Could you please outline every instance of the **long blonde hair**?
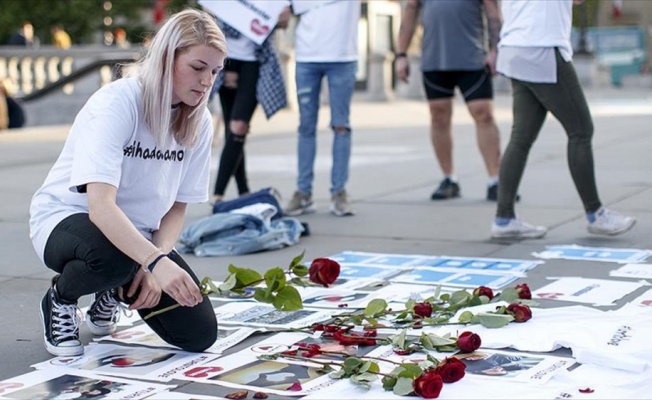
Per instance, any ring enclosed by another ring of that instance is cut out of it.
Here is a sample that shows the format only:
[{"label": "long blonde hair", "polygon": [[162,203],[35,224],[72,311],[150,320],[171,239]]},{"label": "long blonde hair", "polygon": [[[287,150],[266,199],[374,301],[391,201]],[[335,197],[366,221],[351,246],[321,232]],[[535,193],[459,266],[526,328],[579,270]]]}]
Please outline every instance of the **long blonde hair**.
[{"label": "long blonde hair", "polygon": [[136,68],[131,69],[138,78],[142,85],[142,96],[144,115],[144,119],[159,145],[163,145],[168,141],[170,129],[176,141],[183,146],[192,146],[196,142],[201,121],[208,99],[208,95],[204,96],[198,105],[194,107],[181,103],[172,121],[173,78],[175,57],[190,47],[198,45],[206,45],[214,48],[226,55],[227,49],[225,37],[210,14],[194,9],[187,9],[171,16],[152,38],[145,55],[136,64]]}]

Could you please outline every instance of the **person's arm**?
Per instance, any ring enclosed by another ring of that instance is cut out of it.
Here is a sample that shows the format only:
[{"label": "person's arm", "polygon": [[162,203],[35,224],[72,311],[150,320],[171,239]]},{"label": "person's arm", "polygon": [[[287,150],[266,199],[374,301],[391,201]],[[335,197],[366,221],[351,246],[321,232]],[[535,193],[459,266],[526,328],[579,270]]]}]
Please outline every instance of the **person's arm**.
[{"label": "person's arm", "polygon": [[6,98],[4,93],[0,90],[0,130],[4,130],[8,129],[9,122],[9,118],[7,102],[7,98]]},{"label": "person's arm", "polygon": [[175,202],[171,208],[162,219],[158,230],[153,233],[152,242],[165,253],[169,253],[174,247],[177,241],[183,227],[186,209],[186,203]]},{"label": "person's arm", "polygon": [[[173,235],[179,232],[179,210],[176,206],[164,217],[157,235],[157,240],[156,244],[149,241],[140,233],[116,203],[117,193],[117,188],[111,185],[103,183],[88,183],[87,188],[89,207],[89,218],[116,247],[128,256],[140,264],[146,267],[159,256],[167,253],[156,245],[173,246],[170,242]],[[144,303],[149,305],[159,298],[161,289],[168,294],[181,305],[191,307],[196,305],[202,301],[202,296],[198,287],[188,273],[167,257],[162,257],[151,274],[140,268],[128,293],[134,294],[139,285],[141,290],[136,302],[131,305],[131,309],[142,308]]]},{"label": "person's arm", "polygon": [[502,26],[502,20],[500,11],[497,0],[483,0],[485,15],[486,13],[487,25],[489,50],[485,59],[485,64],[489,69],[493,76],[496,72],[497,49],[500,38],[500,33]]},{"label": "person's arm", "polygon": [[418,21],[419,10],[421,5],[420,0],[409,0],[402,12],[402,16],[401,20],[396,48],[395,70],[398,78],[407,83],[409,75],[409,62],[407,56],[407,50],[414,34]]},{"label": "person's arm", "polygon": [[277,27],[284,30],[288,27],[289,23],[292,13],[289,5],[285,7],[284,7],[279,16],[276,27]]}]

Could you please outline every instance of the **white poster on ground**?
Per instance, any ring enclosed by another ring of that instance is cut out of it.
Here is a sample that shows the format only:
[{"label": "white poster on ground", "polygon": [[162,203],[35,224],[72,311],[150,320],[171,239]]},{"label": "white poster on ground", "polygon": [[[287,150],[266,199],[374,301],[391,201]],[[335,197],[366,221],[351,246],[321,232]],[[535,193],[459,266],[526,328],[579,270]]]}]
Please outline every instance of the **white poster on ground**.
[{"label": "white poster on ground", "polygon": [[652,311],[652,287],[628,303],[621,307],[619,311],[624,313],[627,312],[634,314],[639,314],[642,316],[647,316],[651,315]]},{"label": "white poster on ground", "polygon": [[315,323],[319,323],[330,319],[332,311],[328,310],[307,309],[303,309],[295,311],[279,311],[270,305],[254,302],[232,302],[213,309],[220,324],[225,324],[267,328],[272,329],[277,328],[282,329],[308,327]]},{"label": "white poster on ground", "polygon": [[195,353],[164,349],[124,346],[109,344],[96,344],[85,347],[85,352],[82,356],[66,357],[58,357],[32,365],[33,368],[42,369],[65,368],[71,370],[78,370],[91,372],[97,374],[167,382],[176,371],[184,369],[194,365],[198,365],[218,357],[218,355],[206,353]]},{"label": "white poster on ground", "polygon": [[82,371],[60,368],[52,368],[47,370],[39,370],[15,377],[10,378],[0,382],[0,398],[7,399],[84,399],[96,398],[119,399],[130,399],[137,400],[149,397],[176,387],[175,385],[166,385],[135,381],[98,375],[87,371]]},{"label": "white poster on ground", "polygon": [[286,0],[199,0],[199,4],[204,9],[212,13],[220,19],[240,32],[259,45],[263,43],[276,26],[280,12],[290,3]]},{"label": "white poster on ground", "polygon": [[626,264],[619,268],[615,270],[610,271],[608,275],[615,277],[633,278],[648,279],[652,279],[652,264],[635,263],[633,264]]},{"label": "white poster on ground", "polygon": [[613,305],[613,303],[630,293],[642,287],[646,286],[647,283],[598,279],[591,279],[579,277],[557,277],[559,278],[548,278],[555,280],[551,283],[532,292],[532,299],[545,299],[585,303],[596,305]]},{"label": "white poster on ground", "polygon": [[[93,339],[96,341],[104,342],[109,341],[137,345],[152,347],[165,347],[178,349],[178,347],[174,347],[163,340],[148,326],[144,324],[139,326],[131,328],[105,336]],[[254,333],[257,329],[244,327],[231,327],[219,326],[217,336],[216,342],[203,352],[216,354],[220,354],[241,342]]]},{"label": "white poster on ground", "polygon": [[190,368],[175,375],[175,379],[212,384],[253,391],[261,391],[272,394],[284,396],[302,396],[321,389],[335,383],[334,379],[330,378],[326,372],[322,371],[322,365],[309,362],[292,361],[281,358],[270,360],[260,357],[267,355],[276,354],[290,349],[292,345],[310,337],[310,334],[294,332],[279,333],[243,350],[211,361],[202,365]]}]

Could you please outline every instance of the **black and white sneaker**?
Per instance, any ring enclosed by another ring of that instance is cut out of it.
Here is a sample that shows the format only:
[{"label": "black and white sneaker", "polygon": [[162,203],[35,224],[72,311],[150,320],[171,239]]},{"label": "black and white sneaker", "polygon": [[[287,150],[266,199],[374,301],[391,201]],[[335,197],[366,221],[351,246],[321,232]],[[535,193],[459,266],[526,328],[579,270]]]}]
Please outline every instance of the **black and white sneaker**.
[{"label": "black and white sneaker", "polygon": [[431,196],[431,200],[441,200],[457,198],[461,197],[461,192],[460,187],[458,183],[453,181],[448,177],[441,181],[441,182],[437,189],[433,192]]},{"label": "black and white sneaker", "polygon": [[86,322],[91,332],[95,335],[108,335],[114,333],[116,329],[120,314],[120,309],[123,309],[124,307],[119,300],[114,289],[102,292],[93,294],[93,301],[87,312]]},{"label": "black and white sneaker", "polygon": [[76,303],[67,303],[61,300],[53,283],[52,287],[48,290],[41,302],[40,315],[44,329],[44,340],[47,351],[54,356],[77,356],[83,354],[84,348],[79,339],[79,326],[82,322],[81,315]]}]

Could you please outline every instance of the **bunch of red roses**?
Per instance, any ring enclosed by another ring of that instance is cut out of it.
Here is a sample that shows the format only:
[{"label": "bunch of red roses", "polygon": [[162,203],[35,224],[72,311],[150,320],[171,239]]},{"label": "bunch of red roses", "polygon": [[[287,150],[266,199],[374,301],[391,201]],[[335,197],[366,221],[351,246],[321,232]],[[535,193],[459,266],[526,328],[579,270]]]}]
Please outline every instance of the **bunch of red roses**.
[{"label": "bunch of red roses", "polygon": [[[335,315],[332,324],[343,326],[350,324],[374,328],[390,328],[399,329],[410,328],[417,329],[429,326],[452,324],[481,324],[486,327],[497,328],[504,326],[511,322],[525,322],[532,317],[532,311],[527,303],[534,304],[531,300],[531,293],[527,283],[522,283],[495,295],[490,287],[481,286],[471,291],[461,289],[451,293],[440,293],[440,287],[436,288],[433,296],[420,301],[408,300],[403,309],[395,310],[388,307],[388,303],[383,299],[372,299],[364,309]],[[460,314],[456,322],[449,322],[460,310],[470,307],[499,302],[508,303],[507,307],[497,303],[496,310],[488,312],[482,312],[475,314],[470,311],[465,311]]]},{"label": "bunch of red roses", "polygon": [[[320,365],[320,371],[335,379],[348,378],[354,383],[368,386],[378,376],[382,376],[382,385],[385,390],[391,390],[398,395],[410,395],[415,394],[424,398],[438,398],[444,383],[454,383],[464,378],[466,365],[454,356],[438,360],[426,352],[426,361],[418,364],[411,362],[401,362],[389,359],[368,356],[358,357],[345,352],[324,350],[319,344],[298,343],[290,349],[276,354],[261,356],[261,358],[275,360],[281,357],[286,359],[308,361],[314,364]],[[455,346],[443,346],[449,351],[456,351],[462,353],[469,353],[478,349],[481,344],[481,339],[477,334],[467,331],[452,340]],[[350,330],[341,329],[337,330],[331,326],[325,326],[322,337],[329,337],[342,343],[344,338],[350,334]],[[376,332],[367,331],[361,336],[354,336],[360,341],[346,342],[361,345],[373,345],[377,344]],[[390,373],[381,372],[380,362],[390,363],[396,365]],[[396,343],[404,339],[404,332],[399,339],[390,338],[389,342]],[[334,356],[342,357],[345,361],[336,361],[327,359]],[[296,384],[287,390],[297,390]],[[395,352],[400,355],[404,355],[394,347]],[[323,336],[331,332],[331,336]]]}]

